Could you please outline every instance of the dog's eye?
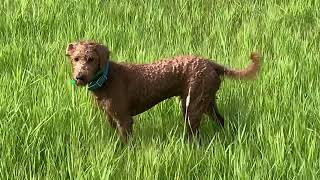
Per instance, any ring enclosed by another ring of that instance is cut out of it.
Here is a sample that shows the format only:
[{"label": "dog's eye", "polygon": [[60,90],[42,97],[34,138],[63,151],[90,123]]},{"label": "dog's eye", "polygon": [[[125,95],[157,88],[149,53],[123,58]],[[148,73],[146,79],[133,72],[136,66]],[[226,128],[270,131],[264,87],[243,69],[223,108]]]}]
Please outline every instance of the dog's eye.
[{"label": "dog's eye", "polygon": [[88,58],[88,62],[93,62],[94,58],[90,57]]},{"label": "dog's eye", "polygon": [[75,63],[76,62],[79,61],[79,58],[74,58]]}]

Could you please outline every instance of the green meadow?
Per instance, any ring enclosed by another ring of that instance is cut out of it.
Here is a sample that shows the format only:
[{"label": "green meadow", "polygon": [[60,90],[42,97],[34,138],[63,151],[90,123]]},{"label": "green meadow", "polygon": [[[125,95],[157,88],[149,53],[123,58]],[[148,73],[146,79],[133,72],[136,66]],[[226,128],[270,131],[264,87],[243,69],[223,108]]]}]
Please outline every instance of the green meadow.
[{"label": "green meadow", "polygon": [[[118,1],[114,0],[69,0],[1,0],[0,5],[0,179],[193,179],[318,179],[320,175],[320,88],[319,84],[320,76],[320,1],[316,0],[219,0],[174,0],[170,1],[151,0],[147,1],[137,0]],[[113,61],[138,63],[153,62],[162,58],[183,54],[194,54],[204,56],[229,67],[244,68],[250,63],[249,56],[252,51],[259,50],[263,56],[262,69],[257,79],[248,81],[234,80],[225,78],[218,94],[218,106],[226,121],[223,128],[206,116],[203,117],[199,139],[192,144],[185,140],[185,128],[178,98],[171,98],[159,104],[150,110],[135,117],[133,141],[130,145],[122,145],[117,132],[110,127],[103,112],[96,106],[90,92],[85,88],[72,87],[71,81],[71,68],[70,61],[65,55],[65,50],[68,43],[83,39],[89,39],[101,42],[110,48]]]}]

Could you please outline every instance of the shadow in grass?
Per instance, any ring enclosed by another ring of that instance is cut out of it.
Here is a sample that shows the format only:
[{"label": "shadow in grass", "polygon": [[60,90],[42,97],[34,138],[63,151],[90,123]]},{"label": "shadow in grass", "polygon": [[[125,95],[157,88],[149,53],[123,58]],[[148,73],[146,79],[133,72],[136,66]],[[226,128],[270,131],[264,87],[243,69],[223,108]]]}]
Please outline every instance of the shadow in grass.
[{"label": "shadow in grass", "polygon": [[[171,143],[174,141],[179,141],[182,139],[187,143],[189,143],[186,134],[185,121],[182,116],[180,102],[178,98],[171,98],[171,99],[164,101],[153,108],[141,114],[134,117],[134,126],[131,146],[136,146],[141,143],[146,144],[160,143],[162,144]],[[250,98],[245,94],[240,98],[233,96],[225,97],[218,99],[218,107],[225,119],[225,126],[223,127],[214,119],[212,119],[206,115],[203,116],[200,128],[200,133],[195,142],[203,146],[207,146],[213,143],[219,142],[227,146],[229,144],[235,141],[240,132],[251,121],[245,121],[250,117],[247,108],[246,104]],[[113,138],[112,142],[118,143],[119,147],[125,147],[121,141],[120,136],[117,130],[110,127],[105,116],[101,115],[96,117],[94,120],[95,127],[100,137],[108,142]]]},{"label": "shadow in grass", "polygon": [[173,141],[178,140],[183,137],[184,125],[184,120],[182,116],[179,99],[177,98],[172,98],[162,102],[151,109],[135,117],[135,125],[134,129],[135,133],[134,137],[145,143],[150,143],[159,142],[168,143]]},{"label": "shadow in grass", "polygon": [[205,146],[209,145],[213,141],[219,142],[227,146],[232,143],[237,139],[239,134],[245,127],[249,125],[250,121],[247,121],[250,117],[247,105],[248,103],[247,99],[251,99],[245,95],[240,98],[233,96],[218,99],[218,107],[221,113],[225,120],[224,128],[214,119],[210,117],[206,116],[203,118],[202,123],[200,129],[200,141],[201,145]]},{"label": "shadow in grass", "polygon": [[[186,143],[190,143],[187,136],[187,130],[185,125],[185,121],[182,115],[181,104],[178,98],[172,98],[161,103],[150,110],[136,117],[135,118],[135,131],[134,138],[139,141],[145,144],[160,143],[166,144],[183,140]],[[202,121],[200,129],[200,135],[193,142],[196,144],[200,143],[207,146],[216,135],[216,133],[224,133],[223,127],[215,120],[211,119],[204,114]]]}]

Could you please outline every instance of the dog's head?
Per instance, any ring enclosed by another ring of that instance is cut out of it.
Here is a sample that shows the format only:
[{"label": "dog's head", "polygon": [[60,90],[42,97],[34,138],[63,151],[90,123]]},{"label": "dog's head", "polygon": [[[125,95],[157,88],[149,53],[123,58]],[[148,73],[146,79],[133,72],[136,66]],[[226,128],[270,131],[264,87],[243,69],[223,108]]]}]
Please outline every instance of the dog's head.
[{"label": "dog's head", "polygon": [[89,41],[81,41],[79,42],[71,43],[67,45],[66,52],[66,56],[70,57],[73,69],[73,79],[76,80],[76,84],[79,86],[83,86],[89,83],[93,79],[95,75],[99,70],[103,69],[106,64],[109,60],[109,55],[110,53],[107,47],[101,44],[95,42]]}]

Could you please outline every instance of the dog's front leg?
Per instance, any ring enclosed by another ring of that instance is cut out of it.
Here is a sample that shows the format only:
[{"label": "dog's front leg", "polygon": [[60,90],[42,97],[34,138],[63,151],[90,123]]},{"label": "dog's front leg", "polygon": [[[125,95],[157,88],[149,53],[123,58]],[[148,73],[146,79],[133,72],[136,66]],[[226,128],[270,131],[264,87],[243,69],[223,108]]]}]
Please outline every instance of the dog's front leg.
[{"label": "dog's front leg", "polygon": [[133,124],[133,119],[130,115],[126,114],[123,114],[117,117],[116,116],[117,122],[117,126],[120,134],[124,142],[124,143],[128,143],[129,140],[132,134]]},{"label": "dog's front leg", "polygon": [[111,115],[107,113],[107,119],[111,127],[115,129],[116,127],[117,129],[117,124]]}]

